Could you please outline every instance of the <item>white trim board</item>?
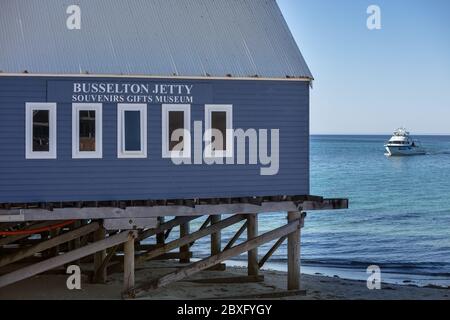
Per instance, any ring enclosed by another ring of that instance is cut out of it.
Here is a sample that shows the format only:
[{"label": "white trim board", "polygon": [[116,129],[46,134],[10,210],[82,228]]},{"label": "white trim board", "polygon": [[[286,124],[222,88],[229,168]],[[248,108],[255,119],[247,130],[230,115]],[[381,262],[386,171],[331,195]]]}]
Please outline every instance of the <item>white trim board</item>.
[{"label": "white trim board", "polygon": [[[72,159],[101,159],[103,156],[103,138],[102,129],[103,125],[102,114],[102,104],[94,103],[73,103],[72,106]],[[95,111],[95,151],[91,152],[79,150],[80,142],[80,129],[79,125],[80,121],[79,116],[80,111]]]},{"label": "white trim board", "polygon": [[[191,156],[191,105],[187,104],[162,104],[162,158],[190,158]],[[169,151],[169,113],[179,111],[180,111],[184,113],[184,127],[185,133],[183,137],[184,147],[184,151]]]},{"label": "white trim board", "polygon": [[[57,103],[39,103],[27,102],[25,106],[26,111],[25,122],[25,155],[26,159],[57,159]],[[33,151],[33,111],[40,110],[49,111],[49,151]]]},{"label": "white trim board", "polygon": [[[233,122],[233,105],[229,104],[206,104],[205,107],[205,151],[206,157],[211,158],[229,158],[233,157],[234,151],[234,145]],[[225,150],[212,152],[212,134],[211,129],[212,123],[212,119],[211,114],[214,112],[226,112],[226,143]]]},{"label": "white trim board", "polygon": [[[117,157],[122,159],[141,158],[147,158],[147,104],[117,104]],[[138,151],[125,151],[125,120],[124,115],[126,111],[140,111],[140,137],[141,149]]]}]

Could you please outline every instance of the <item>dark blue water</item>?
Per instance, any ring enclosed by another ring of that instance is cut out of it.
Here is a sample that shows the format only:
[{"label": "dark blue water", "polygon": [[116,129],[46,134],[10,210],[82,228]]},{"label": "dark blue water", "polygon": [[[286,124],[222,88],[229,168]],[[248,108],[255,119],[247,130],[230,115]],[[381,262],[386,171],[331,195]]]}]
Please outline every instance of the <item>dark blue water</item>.
[{"label": "dark blue water", "polygon": [[313,136],[311,146],[311,181],[312,193],[329,197],[348,197],[350,201],[350,209],[343,211],[310,213],[304,233],[304,257],[307,263],[317,262],[328,265],[341,266],[349,265],[356,268],[376,264],[389,272],[420,275],[422,282],[441,283],[448,279],[450,283],[450,136],[426,136],[418,137],[427,149],[428,154],[424,156],[386,158],[384,155],[383,144],[389,137],[377,136]]},{"label": "dark blue water", "polygon": [[[329,275],[338,275],[342,277],[364,279],[367,266],[375,264],[381,267],[386,282],[450,285],[450,136],[428,136],[418,137],[427,149],[429,154],[423,156],[388,158],[384,155],[384,143],[389,136],[312,136],[311,141],[311,194],[327,197],[344,197],[350,199],[350,208],[346,210],[309,212],[302,234],[302,261],[303,271],[311,273],[320,272]],[[268,231],[286,222],[284,212],[260,216],[260,232]],[[282,270],[286,269],[286,248],[285,243],[274,255],[268,267]],[[193,249],[198,258],[209,254],[209,242],[206,238],[196,243]],[[234,227],[223,232],[224,245],[238,227]],[[259,250],[263,254],[270,248],[270,243]],[[201,224],[201,220],[192,224],[193,231]],[[246,259],[244,254],[237,261]]]}]

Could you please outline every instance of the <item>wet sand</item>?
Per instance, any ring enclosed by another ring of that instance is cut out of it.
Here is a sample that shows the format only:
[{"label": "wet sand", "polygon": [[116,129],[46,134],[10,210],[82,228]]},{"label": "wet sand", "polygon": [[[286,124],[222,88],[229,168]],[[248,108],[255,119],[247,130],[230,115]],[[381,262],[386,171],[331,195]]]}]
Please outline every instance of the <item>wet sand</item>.
[{"label": "wet sand", "polygon": [[[428,288],[403,285],[382,284],[382,290],[368,290],[365,281],[346,280],[334,277],[328,277],[317,275],[302,275],[302,289],[306,290],[306,294],[281,298],[277,299],[312,300],[376,300],[380,299],[395,300],[421,300],[450,299],[450,289]],[[224,299],[230,297],[272,293],[286,290],[287,277],[285,272],[265,270],[260,272],[264,277],[264,282],[252,283],[210,284],[190,282],[190,280],[239,276],[246,276],[246,269],[237,267],[227,267],[227,271],[204,271],[183,281],[171,284],[166,287],[148,293],[138,299]],[[110,276],[107,284],[89,284],[87,276],[82,276],[82,290],[68,290],[66,286],[67,275],[40,275],[0,289],[0,299],[29,299],[72,300],[121,299],[122,281],[122,274],[118,273]],[[151,262],[136,270],[136,278],[137,284],[147,279],[153,279],[174,270],[181,265],[174,262]]]}]

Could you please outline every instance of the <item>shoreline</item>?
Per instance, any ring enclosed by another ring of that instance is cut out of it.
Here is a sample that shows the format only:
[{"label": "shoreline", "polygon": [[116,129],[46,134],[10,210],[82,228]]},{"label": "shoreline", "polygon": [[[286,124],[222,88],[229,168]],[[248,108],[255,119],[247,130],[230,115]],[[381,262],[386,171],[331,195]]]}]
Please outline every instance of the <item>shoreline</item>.
[{"label": "shoreline", "polygon": [[[202,283],[197,281],[204,279],[215,279],[227,277],[241,277],[247,275],[247,269],[240,267],[227,267],[226,271],[203,271],[189,278],[148,293],[138,299],[171,300],[194,300],[215,299],[220,300],[232,297],[245,297],[249,299],[248,295],[269,294],[286,290],[287,276],[285,272],[270,270],[262,270],[260,274],[264,276],[264,282],[214,283]],[[301,279],[302,290],[306,290],[306,295],[300,295],[277,298],[283,300],[413,300],[450,300],[450,289],[417,287],[412,285],[399,285],[382,283],[381,290],[368,290],[365,281],[344,279],[317,275],[302,274]],[[0,300],[27,300],[103,300],[108,299],[121,300],[122,274],[114,274],[109,277],[107,284],[89,284],[86,275],[82,279],[82,289],[70,291],[66,286],[67,275],[63,274],[63,269],[60,275],[45,275],[37,276],[0,289]],[[142,266],[136,272],[137,283],[154,278],[174,270],[182,265],[175,261],[169,262],[152,262]]]},{"label": "shoreline", "polygon": [[[428,288],[450,289],[450,278],[443,275],[430,273],[425,273],[403,272],[399,269],[387,268],[382,268],[382,282],[386,284],[393,285],[412,286]],[[301,271],[303,275],[318,276],[322,276],[332,278],[338,278],[343,280],[366,281],[368,276],[365,268],[355,267],[346,267],[333,265],[319,264],[313,264],[303,263],[301,267]],[[262,270],[271,271],[287,272],[286,263],[280,262],[272,262],[268,261]],[[226,262],[227,266],[240,268],[246,266],[246,261],[232,260]]]}]

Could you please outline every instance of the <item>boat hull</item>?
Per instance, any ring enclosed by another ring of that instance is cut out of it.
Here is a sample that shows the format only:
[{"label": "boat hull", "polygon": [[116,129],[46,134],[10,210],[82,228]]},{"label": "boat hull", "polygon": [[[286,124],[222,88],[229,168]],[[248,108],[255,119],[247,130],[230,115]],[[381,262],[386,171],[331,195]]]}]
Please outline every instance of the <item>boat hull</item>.
[{"label": "boat hull", "polygon": [[425,155],[426,153],[425,149],[419,147],[403,146],[386,146],[387,156],[408,156],[421,155]]}]

